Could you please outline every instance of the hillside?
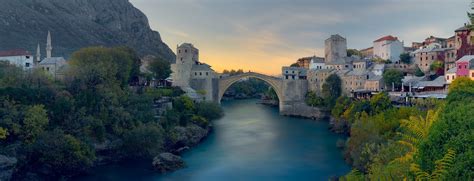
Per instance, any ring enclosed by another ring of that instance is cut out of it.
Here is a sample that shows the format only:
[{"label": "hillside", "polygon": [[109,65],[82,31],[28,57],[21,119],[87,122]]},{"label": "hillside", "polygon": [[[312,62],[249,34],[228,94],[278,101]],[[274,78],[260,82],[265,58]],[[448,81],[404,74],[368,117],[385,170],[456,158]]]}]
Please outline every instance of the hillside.
[{"label": "hillside", "polygon": [[150,28],[147,17],[127,0],[18,0],[0,0],[2,7],[0,10],[0,50],[19,49],[24,49],[35,53],[38,42],[42,50],[41,55],[46,55],[44,50],[48,30],[52,33],[53,56],[60,56],[69,57],[71,53],[83,47],[90,46],[117,46],[126,45],[136,50],[140,56],[153,55],[161,57],[174,62],[175,56],[169,47],[162,41],[159,33]]}]

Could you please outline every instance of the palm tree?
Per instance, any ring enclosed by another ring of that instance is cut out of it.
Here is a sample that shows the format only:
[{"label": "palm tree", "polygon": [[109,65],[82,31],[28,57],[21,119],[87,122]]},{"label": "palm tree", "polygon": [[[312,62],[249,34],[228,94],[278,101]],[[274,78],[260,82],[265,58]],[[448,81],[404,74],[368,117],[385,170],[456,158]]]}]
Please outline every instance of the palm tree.
[{"label": "palm tree", "polygon": [[456,153],[453,149],[448,149],[447,153],[441,159],[436,161],[435,164],[436,164],[435,169],[431,174],[426,171],[422,170],[420,165],[416,164],[411,164],[410,170],[416,175],[416,180],[424,181],[427,180],[444,180],[446,177],[447,172],[448,174],[448,169],[452,166],[454,158]]}]

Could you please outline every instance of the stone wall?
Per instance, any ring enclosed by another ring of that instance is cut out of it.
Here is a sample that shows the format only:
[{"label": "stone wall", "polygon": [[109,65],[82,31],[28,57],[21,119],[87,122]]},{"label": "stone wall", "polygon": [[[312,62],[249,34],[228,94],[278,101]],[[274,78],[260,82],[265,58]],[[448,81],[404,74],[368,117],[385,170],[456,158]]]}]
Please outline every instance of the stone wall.
[{"label": "stone wall", "polygon": [[290,107],[288,104],[286,108],[285,106],[285,109],[280,111],[280,114],[286,116],[295,116],[308,118],[315,119],[326,119],[330,117],[329,111],[324,110],[319,108],[307,106],[305,102],[293,102]]}]

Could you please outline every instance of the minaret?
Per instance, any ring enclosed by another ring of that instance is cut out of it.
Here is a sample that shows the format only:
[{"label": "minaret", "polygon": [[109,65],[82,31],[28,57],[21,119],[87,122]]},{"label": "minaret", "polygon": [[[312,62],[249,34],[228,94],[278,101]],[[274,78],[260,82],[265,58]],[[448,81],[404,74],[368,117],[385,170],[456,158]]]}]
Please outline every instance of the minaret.
[{"label": "minaret", "polygon": [[40,64],[39,63],[41,60],[40,45],[38,42],[36,53],[36,59],[34,63],[34,65]]},{"label": "minaret", "polygon": [[48,31],[47,41],[46,48],[46,58],[51,58],[52,53],[52,49],[51,36],[50,31]]}]

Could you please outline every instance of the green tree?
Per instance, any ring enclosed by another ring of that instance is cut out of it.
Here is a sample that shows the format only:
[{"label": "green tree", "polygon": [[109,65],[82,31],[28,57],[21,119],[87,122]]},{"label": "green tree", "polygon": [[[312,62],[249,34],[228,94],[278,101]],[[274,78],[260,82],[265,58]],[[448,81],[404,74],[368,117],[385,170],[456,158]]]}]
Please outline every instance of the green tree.
[{"label": "green tree", "polygon": [[291,67],[299,67],[301,66],[297,63],[294,63],[289,66]]},{"label": "green tree", "polygon": [[80,174],[92,167],[95,159],[95,155],[92,147],[79,140],[71,135],[65,134],[59,130],[55,130],[55,131],[42,134],[32,146],[30,156],[29,154],[30,159],[28,165],[41,169],[50,171],[49,177],[73,176]]},{"label": "green tree", "polygon": [[347,56],[350,57],[354,55],[357,56],[362,57],[362,54],[359,50],[355,49],[347,49]]},{"label": "green tree", "polygon": [[430,70],[434,72],[438,75],[443,75],[444,73],[444,62],[439,60],[437,60],[433,62],[430,66]]},{"label": "green tree", "polygon": [[335,74],[333,74],[329,76],[328,77],[325,81],[325,82],[322,86],[322,97],[326,100],[327,104],[331,109],[335,103],[336,99],[341,96],[341,82],[342,82],[339,76]]},{"label": "green tree", "polygon": [[403,63],[407,64],[411,64],[411,57],[409,53],[404,53],[400,54],[400,61]]},{"label": "green tree", "polygon": [[410,169],[416,176],[416,180],[423,180],[421,181],[430,180],[436,181],[440,180],[444,180],[448,178],[448,171],[453,164],[456,153],[453,149],[448,149],[447,153],[440,159],[435,162],[436,166],[434,171],[431,174],[426,171],[423,171],[420,166],[420,165],[416,164],[412,164],[410,168]]},{"label": "green tree", "polygon": [[164,130],[158,125],[151,123],[149,124],[140,126],[131,130],[124,135],[124,152],[131,157],[151,158],[163,151],[164,137]]},{"label": "green tree", "polygon": [[5,139],[6,139],[6,138],[8,135],[8,130],[4,128],[0,127],[0,140]]},{"label": "green tree", "polygon": [[314,92],[311,91],[307,93],[305,99],[306,104],[313,107],[322,106],[324,105],[324,99],[319,96]]},{"label": "green tree", "polygon": [[24,137],[28,142],[34,142],[39,135],[44,131],[49,122],[49,121],[46,110],[45,111],[44,105],[36,105],[28,108],[25,112],[23,131]]},{"label": "green tree", "polygon": [[196,108],[196,114],[208,120],[214,120],[219,118],[223,116],[223,111],[221,107],[216,103],[210,102],[200,102],[195,106]]},{"label": "green tree", "polygon": [[149,64],[148,68],[153,74],[154,78],[161,80],[168,78],[172,72],[171,71],[170,66],[170,62],[166,60],[160,58],[156,58]]},{"label": "green tree", "polygon": [[390,70],[386,70],[383,74],[384,81],[387,86],[391,86],[393,82],[397,88],[398,87],[401,86],[403,77],[403,73],[400,71],[396,69],[388,69]]},{"label": "green tree", "polygon": [[425,74],[417,65],[416,67],[415,76],[420,77],[425,76]]},{"label": "green tree", "polygon": [[375,114],[380,113],[392,107],[392,105],[389,97],[387,93],[379,93],[371,98],[370,101],[371,110],[371,114]]}]

